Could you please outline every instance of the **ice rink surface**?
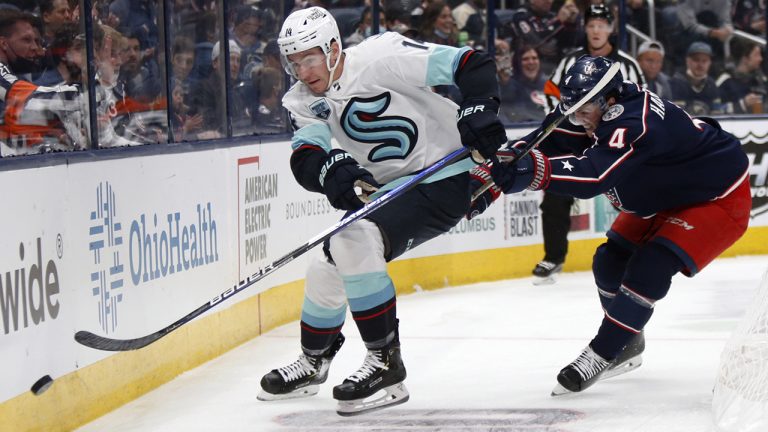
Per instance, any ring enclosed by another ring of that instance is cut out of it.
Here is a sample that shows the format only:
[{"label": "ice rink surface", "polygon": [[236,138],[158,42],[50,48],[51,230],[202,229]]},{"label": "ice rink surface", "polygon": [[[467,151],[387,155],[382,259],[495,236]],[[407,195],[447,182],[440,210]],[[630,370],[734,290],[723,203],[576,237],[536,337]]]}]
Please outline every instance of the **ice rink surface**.
[{"label": "ice rink surface", "polygon": [[344,330],[347,340],[331,367],[328,381],[315,397],[265,403],[256,399],[262,374],[294,361],[299,353],[299,328],[296,322],[271,331],[190,372],[78,430],[82,432],[159,431],[443,431],[542,432],[713,432],[710,410],[714,380],[722,348],[755,293],[764,271],[768,268],[768,256],[719,259],[694,278],[675,276],[669,295],[656,305],[654,316],[646,328],[647,347],[643,365],[636,371],[598,383],[583,393],[550,398],[557,372],[581,352],[598,328],[602,314],[590,272],[563,274],[555,285],[533,286],[530,278],[469,285],[413,294],[398,298],[402,352],[408,375],[405,382],[412,396],[403,405],[348,419],[337,415],[331,389],[361,365],[365,352],[350,315]]}]

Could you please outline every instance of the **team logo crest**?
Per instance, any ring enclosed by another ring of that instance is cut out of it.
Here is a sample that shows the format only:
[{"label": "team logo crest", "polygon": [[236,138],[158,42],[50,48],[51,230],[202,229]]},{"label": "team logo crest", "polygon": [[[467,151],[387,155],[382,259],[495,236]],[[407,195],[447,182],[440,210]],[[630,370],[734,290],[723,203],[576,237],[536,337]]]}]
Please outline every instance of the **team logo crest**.
[{"label": "team logo crest", "polygon": [[619,104],[615,104],[610,107],[605,113],[602,117],[602,121],[609,121],[618,118],[624,111],[624,107]]},{"label": "team logo crest", "polygon": [[328,104],[324,98],[316,101],[309,106],[309,108],[314,115],[326,121],[329,118],[331,110]]}]

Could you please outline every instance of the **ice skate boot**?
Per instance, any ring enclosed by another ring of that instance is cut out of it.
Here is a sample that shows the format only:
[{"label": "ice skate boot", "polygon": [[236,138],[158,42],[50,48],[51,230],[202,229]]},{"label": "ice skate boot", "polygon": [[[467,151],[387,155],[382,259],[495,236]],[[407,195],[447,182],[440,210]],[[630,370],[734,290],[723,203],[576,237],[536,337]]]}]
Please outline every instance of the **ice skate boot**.
[{"label": "ice skate boot", "polygon": [[552,390],[552,396],[557,396],[572,392],[579,392],[589,387],[601,378],[604,373],[608,370],[612,363],[606,360],[592,350],[591,346],[587,346],[579,356],[579,357],[560,371],[557,377],[558,385]]},{"label": "ice skate boot", "polygon": [[315,356],[302,353],[296,361],[287,366],[275,369],[265,375],[261,381],[262,390],[256,399],[267,401],[307,397],[318,393],[319,385],[326,381],[330,364],[332,360],[343,344],[345,339],[340,332],[338,337],[326,351],[320,355]]},{"label": "ice skate boot", "polygon": [[383,348],[368,351],[362,367],[341,383],[333,388],[333,397],[338,400],[337,414],[344,416],[352,416],[387,407],[405,403],[409,398],[409,394],[403,382],[406,377],[406,370],[402,361],[399,342],[395,342]]},{"label": "ice skate boot", "polygon": [[557,264],[546,260],[541,260],[535,267],[532,272],[534,276],[533,285],[547,285],[556,283],[555,275],[561,272],[563,267],[562,263]]},{"label": "ice skate boot", "polygon": [[629,372],[641,366],[642,362],[642,354],[645,348],[645,343],[644,332],[641,332],[634,336],[626,346],[612,362],[610,368],[603,375],[600,379],[606,379]]}]

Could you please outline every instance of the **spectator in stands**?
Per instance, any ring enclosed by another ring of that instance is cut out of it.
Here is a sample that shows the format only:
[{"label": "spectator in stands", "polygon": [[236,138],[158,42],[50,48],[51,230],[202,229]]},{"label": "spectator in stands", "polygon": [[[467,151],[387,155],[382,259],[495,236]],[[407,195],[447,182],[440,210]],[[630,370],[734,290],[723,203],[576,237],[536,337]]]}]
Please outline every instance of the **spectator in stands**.
[{"label": "spectator in stands", "polygon": [[281,100],[284,92],[283,87],[284,80],[282,70],[271,67],[263,67],[254,74],[254,86],[258,87],[259,99],[258,109],[253,116],[254,133],[278,133],[284,131],[287,123],[284,109],[281,104]]},{"label": "spectator in stands", "polygon": [[57,27],[51,38],[49,48],[50,65],[46,69],[40,76],[34,80],[35,85],[54,87],[52,86],[80,83],[82,82],[81,70],[79,65],[72,63],[68,57],[69,52],[75,40],[80,33],[78,24],[72,23],[66,23]]},{"label": "spectator in stands", "polygon": [[120,70],[119,76],[119,80],[122,84],[126,96],[131,98],[140,103],[149,103],[161,96],[163,79],[160,75],[158,66],[155,57],[143,58],[139,38],[134,35],[130,35],[125,38],[125,49],[123,53],[123,63]]},{"label": "spectator in stands", "polygon": [[202,120],[202,114],[191,115],[189,106],[185,102],[185,94],[180,85],[172,88],[171,99],[172,111],[171,122],[171,127],[173,131],[173,138],[174,142],[181,142],[195,139],[197,130],[199,131]]},{"label": "spectator in stands", "polygon": [[240,71],[235,75],[239,81],[250,81],[252,71],[262,63],[261,54],[263,50],[263,46],[258,36],[261,24],[259,11],[255,6],[239,6],[235,11],[232,34],[241,51],[240,64]]},{"label": "spectator in stands", "polygon": [[[603,56],[620,63],[623,78],[645,87],[645,79],[639,66],[633,57],[618,49],[611,41],[613,30],[613,15],[609,8],[602,4],[592,4],[587,7],[584,16],[584,25],[587,38],[585,46],[570,53],[561,60],[543,88],[547,98],[548,111],[554,110],[559,103],[560,95],[558,88],[565,73],[582,55]],[[571,225],[570,210],[574,201],[573,197],[554,194],[545,191],[541,207],[542,225],[545,255],[532,271],[537,278],[536,283],[554,283],[553,275],[561,271],[567,254],[568,246],[567,236]],[[561,153],[570,153],[570,149],[555,149]]]},{"label": "spectator in stands", "polygon": [[544,89],[547,78],[542,71],[540,59],[538,52],[533,46],[523,45],[515,51],[512,58],[513,66],[512,89],[511,104],[507,105],[503,110],[507,119],[513,122],[538,121],[543,120],[547,113]]},{"label": "spectator in stands", "polygon": [[19,71],[32,72],[37,66],[41,51],[40,40],[34,28],[40,24],[37,18],[27,13],[6,9],[0,11],[0,85],[3,89],[0,94],[0,155],[35,153],[55,149],[81,149],[87,147],[87,142],[83,134],[81,110],[78,87],[66,85],[40,92],[37,85],[18,78]]},{"label": "spectator in stands", "polygon": [[[650,35],[650,29],[649,8],[646,0],[627,0],[626,3],[627,23],[633,26],[646,35]],[[660,6],[656,2],[654,9],[655,15],[654,17],[658,32],[661,24],[663,20]]]},{"label": "spectator in stands", "polygon": [[[468,22],[471,16],[478,15],[481,19],[483,31],[487,26],[486,7],[486,0],[465,0],[464,2],[455,7],[452,11],[453,18],[456,26],[460,31],[467,31],[471,33],[476,33],[476,30],[471,29],[467,29]],[[484,31],[479,35],[479,39],[484,40]]]},{"label": "spectator in stands", "polygon": [[[361,42],[366,38],[372,35],[372,10],[370,6],[366,6],[361,13],[360,21],[355,31],[345,39],[344,38],[343,44],[345,48],[353,46]],[[386,19],[383,11],[380,11],[379,23],[383,26]]]},{"label": "spectator in stands", "polygon": [[[140,144],[122,136],[116,132],[112,122],[118,115],[117,105],[124,99],[123,87],[118,85],[119,72],[122,62],[125,39],[118,31],[109,26],[96,24],[94,28],[94,58],[96,65],[96,107],[98,142],[99,148],[128,146]],[[82,70],[86,69],[84,61],[80,66]]]},{"label": "spectator in stands", "polygon": [[263,67],[272,67],[282,71],[282,64],[280,58],[280,53],[278,44],[276,39],[272,39],[267,42],[264,49],[262,58],[263,60]]},{"label": "spectator in stands", "polygon": [[646,80],[647,88],[651,91],[665,99],[671,99],[672,95],[670,84],[670,77],[662,71],[664,62],[665,50],[661,43],[657,41],[645,41],[639,47],[637,53],[637,61],[641,69]]},{"label": "spectator in stands", "polygon": [[54,33],[58,27],[66,23],[72,22],[71,10],[69,5],[68,0],[40,0],[39,5],[40,16],[42,21],[43,31],[43,40],[46,45],[53,39]]},{"label": "spectator in stands", "polygon": [[384,24],[387,30],[390,31],[396,32],[410,38],[418,39],[419,35],[418,30],[413,27],[411,21],[411,15],[409,10],[406,10],[403,4],[395,2],[395,3],[390,2],[390,3],[385,4],[384,11],[385,19]]},{"label": "spectator in stands", "polygon": [[[457,46],[458,42],[458,33],[450,12],[449,6],[442,0],[432,0],[426,7],[420,19],[421,26],[418,30],[416,35],[410,37],[428,42],[452,46]],[[454,85],[440,85],[432,87],[435,92],[459,104],[462,98],[458,87]]]},{"label": "spectator in stands", "polygon": [[116,134],[130,140],[142,143],[157,143],[166,141],[167,135],[167,118],[165,114],[165,96],[163,89],[164,78],[160,75],[156,57],[143,58],[139,39],[133,35],[123,37],[122,59],[114,92],[118,97],[115,107],[112,122]]},{"label": "spectator in stands", "polygon": [[457,46],[458,40],[458,32],[452,16],[450,7],[442,0],[433,0],[426,8],[421,18],[421,25],[419,29],[420,37],[423,41],[452,46]]},{"label": "spectator in stands", "polygon": [[764,100],[768,89],[766,76],[761,69],[763,58],[762,48],[756,43],[742,39],[736,39],[731,44],[731,52],[736,65],[720,75],[716,81],[725,106],[725,111],[731,113],[764,113]]},{"label": "spectator in stands", "polygon": [[495,60],[497,68],[497,78],[499,83],[501,103],[499,116],[505,124],[511,121],[503,115],[507,110],[511,109],[511,105],[514,97],[514,85],[512,82],[513,69],[512,64],[512,55],[509,43],[503,39],[495,39]]},{"label": "spectator in stands", "polygon": [[551,10],[553,2],[552,0],[528,0],[527,4],[515,12],[510,23],[514,36],[514,46],[518,49],[524,45],[534,47],[540,53],[542,66],[545,73],[549,75],[564,53],[579,46],[582,40],[582,30],[579,20],[579,11],[574,2],[570,1],[565,2],[556,13]]},{"label": "spectator in stands", "polygon": [[677,5],[677,15],[682,31],[681,36],[677,36],[672,40],[682,43],[683,48],[693,41],[703,41],[716,48],[715,52],[722,53],[723,43],[733,34],[733,29],[731,17],[732,5],[731,0],[684,0]]},{"label": "spectator in stands", "polygon": [[[224,75],[222,71],[223,62],[219,58],[222,51],[218,42],[213,46],[212,57],[213,73],[206,79],[196,84],[191,90],[188,99],[191,112],[202,115],[202,131],[196,134],[198,139],[212,139],[226,135],[226,114],[225,98],[220,97],[224,84]],[[230,58],[230,74],[236,73],[240,68],[241,51],[239,46],[233,39],[229,41]],[[240,123],[241,118],[246,114],[244,109],[239,102],[239,98],[233,97],[232,103],[233,107],[231,115],[233,124]],[[235,96],[236,92],[231,92],[231,96]]]},{"label": "spectator in stands", "polygon": [[766,32],[766,19],[765,0],[735,0],[734,11],[732,17],[734,27],[748,33],[764,37]]},{"label": "spectator in stands", "polygon": [[713,50],[710,45],[704,42],[698,41],[691,44],[686,53],[686,73],[678,72],[671,79],[672,101],[683,108],[692,115],[705,115],[722,112],[722,104],[719,90],[714,80],[709,74],[712,63]]},{"label": "spectator in stands", "polygon": [[156,12],[155,8],[159,7],[155,1],[151,0],[115,0],[108,6],[109,13],[113,18],[107,22],[121,33],[135,35],[140,41],[142,50],[146,51],[146,54],[154,56],[157,45],[158,47],[159,36]]},{"label": "spectator in stands", "polygon": [[183,36],[179,36],[174,39],[171,54],[172,78],[172,86],[186,86],[189,84],[188,79],[189,74],[192,69],[194,62],[194,45],[189,38]]}]

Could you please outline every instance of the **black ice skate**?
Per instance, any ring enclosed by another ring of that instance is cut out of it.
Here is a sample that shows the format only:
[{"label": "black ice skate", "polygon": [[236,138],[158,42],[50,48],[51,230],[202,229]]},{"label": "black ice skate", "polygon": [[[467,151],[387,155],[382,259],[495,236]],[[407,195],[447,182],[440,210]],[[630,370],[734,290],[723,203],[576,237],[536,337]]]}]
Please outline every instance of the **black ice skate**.
[{"label": "black ice skate", "polygon": [[[406,377],[406,370],[402,361],[399,342],[396,341],[384,348],[368,351],[363,364],[358,371],[354,373],[333,389],[333,397],[338,400],[337,414],[344,416],[352,416],[379,409],[404,403],[409,399],[409,394],[403,382]],[[383,391],[384,395],[377,397],[371,397]]]},{"label": "black ice skate", "polygon": [[561,272],[563,267],[563,263],[555,263],[545,260],[541,260],[535,267],[532,272],[534,276],[533,285],[546,285],[556,283],[555,275]]},{"label": "black ice skate", "polygon": [[610,369],[603,374],[602,379],[606,379],[629,372],[636,369],[642,365],[642,354],[645,348],[645,341],[644,334],[642,331],[634,336],[622,351],[612,363]]},{"label": "black ice skate", "polygon": [[599,380],[604,373],[608,370],[612,363],[606,360],[592,350],[591,346],[587,346],[579,356],[579,357],[560,371],[557,377],[558,385],[552,390],[552,396],[557,396],[571,392],[579,392],[589,387]]},{"label": "black ice skate", "polygon": [[262,390],[256,399],[267,401],[306,397],[318,394],[319,385],[326,381],[330,364],[332,360],[343,344],[345,339],[340,332],[338,337],[327,351],[320,355],[315,356],[302,353],[297,360],[290,365],[273,370],[265,375],[261,381]]}]

